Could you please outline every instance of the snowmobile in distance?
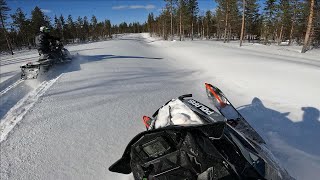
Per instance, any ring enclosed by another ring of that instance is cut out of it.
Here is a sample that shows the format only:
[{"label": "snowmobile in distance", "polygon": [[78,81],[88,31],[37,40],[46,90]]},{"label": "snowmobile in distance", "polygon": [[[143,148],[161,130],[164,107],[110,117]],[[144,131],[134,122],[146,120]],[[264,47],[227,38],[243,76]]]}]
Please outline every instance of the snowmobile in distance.
[{"label": "snowmobile in distance", "polygon": [[39,54],[39,59],[35,62],[29,62],[25,64],[20,66],[21,70],[21,79],[35,79],[39,76],[38,75],[46,72],[55,64],[63,63],[67,63],[72,61],[72,57],[70,53],[63,45],[60,41],[56,41],[51,43],[51,53],[49,54],[43,55],[45,54]]},{"label": "snowmobile in distance", "polygon": [[284,168],[282,168],[267,147],[265,142],[262,138],[249,124],[232,105],[222,92],[217,87],[206,83],[207,96],[220,113],[193,99],[191,94],[181,96],[175,99],[169,101],[155,112],[152,117],[144,116],[143,121],[147,129],[134,137],[127,146],[122,156],[119,160],[109,167],[110,171],[124,174],[128,174],[132,172],[135,179],[170,180],[186,180],[241,179],[270,179],[274,180],[283,179],[293,179]]}]

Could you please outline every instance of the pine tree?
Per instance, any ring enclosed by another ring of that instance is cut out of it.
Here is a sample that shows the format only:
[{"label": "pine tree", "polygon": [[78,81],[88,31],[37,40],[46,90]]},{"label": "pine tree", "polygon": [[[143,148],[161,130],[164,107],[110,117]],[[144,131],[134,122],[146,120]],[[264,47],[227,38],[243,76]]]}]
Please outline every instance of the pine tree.
[{"label": "pine tree", "polygon": [[8,17],[7,12],[9,12],[11,10],[7,5],[5,1],[6,0],[0,0],[0,21],[2,30],[4,33],[5,38],[7,43],[7,46],[13,56],[14,53],[13,52],[11,43],[9,38],[8,33],[6,29],[6,21]]},{"label": "pine tree", "polygon": [[62,37],[62,26],[61,22],[59,18],[58,19],[56,15],[55,14],[54,20],[54,24],[55,36]]},{"label": "pine tree", "polygon": [[65,34],[66,26],[64,18],[62,14],[61,14],[59,18],[60,24],[61,22],[61,35],[63,42],[65,39]]},{"label": "pine tree", "polygon": [[232,37],[233,41],[234,39],[240,37],[241,29],[241,14],[239,10],[238,1],[239,0],[230,0],[230,6],[229,11],[230,9],[229,16],[229,25],[228,34],[227,39],[228,37],[228,43]]},{"label": "pine tree", "polygon": [[26,14],[23,12],[21,8],[18,8],[15,13],[11,15],[12,21],[12,25],[16,28],[17,34],[18,35],[16,35],[19,40],[19,41],[18,45],[21,46],[25,45],[29,45],[32,44],[28,41],[34,37],[30,34],[29,28],[30,30],[30,21],[26,18]]},{"label": "pine tree", "polygon": [[244,36],[245,22],[245,16],[246,2],[247,1],[243,0],[242,5],[243,5],[242,8],[243,6],[242,11],[243,11],[242,18],[242,25],[241,29],[240,42],[240,48],[242,46],[243,36]]},{"label": "pine tree", "polygon": [[153,36],[154,30],[153,29],[154,17],[153,13],[149,13],[148,16],[147,23],[148,27],[148,31],[149,31],[151,38]]},{"label": "pine tree", "polygon": [[83,40],[86,41],[88,39],[89,35],[89,24],[87,16],[84,16],[83,21],[83,29],[82,27],[83,31]]},{"label": "pine tree", "polygon": [[188,16],[187,12],[188,13],[187,9],[186,0],[179,0],[178,5],[178,10],[177,12],[179,16],[179,39],[181,42],[183,35],[184,37],[184,26],[186,23],[186,21]]},{"label": "pine tree", "polygon": [[79,41],[84,41],[83,36],[83,19],[79,16],[78,16],[76,24],[77,37]]},{"label": "pine tree", "polygon": [[314,39],[313,43],[314,47],[315,47],[319,48],[320,46],[320,3],[319,1],[315,1],[315,15],[314,30]]},{"label": "pine tree", "polygon": [[307,28],[306,33],[303,46],[301,52],[301,53],[305,53],[308,49],[310,45],[310,37],[313,26],[314,12],[315,4],[315,0],[310,0],[310,12],[309,14]]},{"label": "pine tree", "polygon": [[288,25],[290,24],[290,7],[289,0],[280,0],[279,8],[278,13],[279,20],[280,30],[278,38],[278,44],[279,46],[283,39],[284,32],[289,29]]},{"label": "pine tree", "polygon": [[41,26],[45,26],[50,27],[50,22],[45,16],[39,7],[36,6],[32,11],[31,14],[31,31],[34,36],[38,33]]},{"label": "pine tree", "polygon": [[245,11],[245,21],[246,25],[245,32],[244,34],[248,34],[247,35],[249,42],[255,38],[253,37],[260,36],[260,21],[259,6],[257,2],[257,0],[246,0]]},{"label": "pine tree", "polygon": [[12,24],[14,26],[19,30],[17,31],[24,31],[26,27],[27,21],[25,13],[23,12],[21,8],[18,8],[15,13],[11,15],[12,21],[13,21]]},{"label": "pine tree", "polygon": [[92,34],[92,39],[95,40],[99,39],[98,38],[97,31],[97,27],[98,23],[97,18],[93,15],[91,19],[90,32],[91,36]]},{"label": "pine tree", "polygon": [[112,31],[111,33],[112,29],[111,22],[110,20],[105,20],[105,28],[107,32],[109,38],[113,37],[112,36]]},{"label": "pine tree", "polygon": [[212,15],[211,11],[207,10],[209,11],[206,11],[205,16],[206,33],[206,38],[209,39],[210,39],[210,34],[211,30],[210,32],[212,25]]},{"label": "pine tree", "polygon": [[65,33],[65,38],[68,39],[72,39],[72,42],[74,42],[74,38],[77,36],[75,36],[76,32],[75,23],[74,23],[71,15],[68,15]]},{"label": "pine tree", "polygon": [[229,21],[230,5],[230,0],[226,0],[225,11],[225,21],[224,36],[224,42],[226,42],[227,38],[228,27],[229,25]]},{"label": "pine tree", "polygon": [[170,26],[170,13],[169,9],[165,8],[160,15],[158,21],[160,25],[158,25],[162,27],[160,32],[158,33],[161,34],[164,39],[167,40],[168,38],[168,33],[169,35],[168,28],[169,24]]},{"label": "pine tree", "polygon": [[223,12],[220,6],[217,6],[216,11],[214,18],[217,23],[216,26],[217,31],[215,36],[216,36],[217,39],[220,40],[222,36],[222,34],[224,27],[223,29],[224,23],[223,25],[224,19],[225,17]]},{"label": "pine tree", "polygon": [[276,16],[277,9],[276,0],[267,0],[266,3],[264,10],[264,28],[264,42],[266,45],[269,41],[269,39],[275,40],[274,32],[276,32],[275,26]]},{"label": "pine tree", "polygon": [[163,0],[168,4],[166,4],[168,11],[169,9],[170,15],[170,30],[171,40],[173,40],[173,15],[174,11],[173,13],[175,7],[174,7],[177,2],[177,0]]},{"label": "pine tree", "polygon": [[288,45],[291,45],[293,37],[295,30],[295,26],[297,22],[297,17],[299,13],[298,0],[292,0],[288,3],[290,3],[291,12],[290,10],[291,21],[290,23],[291,25],[289,37],[289,41]]},{"label": "pine tree", "polygon": [[187,3],[187,5],[191,21],[191,40],[193,40],[194,34],[194,19],[195,19],[197,14],[199,11],[198,3],[197,0],[188,0]]},{"label": "pine tree", "polygon": [[[220,18],[216,20],[222,21],[224,22],[224,25],[223,25],[219,23],[219,29],[220,29],[222,25],[224,28],[224,42],[229,42],[229,41],[233,31],[234,32],[240,36],[240,34],[239,34],[241,30],[239,28],[239,33],[237,28],[240,27],[240,24],[238,24],[240,21],[240,14],[237,3],[237,0],[216,0],[217,4],[218,4],[216,13],[218,17]],[[224,16],[223,20],[222,20],[221,16]]]}]

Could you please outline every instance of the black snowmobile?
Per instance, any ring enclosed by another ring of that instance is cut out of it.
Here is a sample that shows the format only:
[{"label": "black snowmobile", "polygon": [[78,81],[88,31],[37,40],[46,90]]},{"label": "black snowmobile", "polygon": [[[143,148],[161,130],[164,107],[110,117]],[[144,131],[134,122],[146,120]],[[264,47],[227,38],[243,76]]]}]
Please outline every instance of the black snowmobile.
[{"label": "black snowmobile", "polygon": [[[233,106],[223,93],[217,87],[206,83],[206,89],[208,97],[220,113],[193,99],[191,94],[181,96],[168,102],[156,111],[152,117],[144,116],[143,119],[147,130],[134,137],[127,146],[122,157],[109,168],[110,171],[124,174],[128,174],[132,172],[135,179],[154,180],[187,180],[238,179],[270,179],[274,180],[283,179],[294,179],[279,164],[267,148],[265,142],[262,138],[249,124]],[[185,123],[179,124],[181,119],[189,119],[189,123]]]},{"label": "black snowmobile", "polygon": [[35,79],[39,76],[38,75],[46,72],[55,64],[71,62],[72,58],[71,54],[70,53],[63,45],[60,41],[55,41],[51,43],[51,53],[49,54],[43,55],[45,54],[39,54],[39,59],[35,62],[29,62],[25,64],[20,66],[21,70],[21,79]]}]

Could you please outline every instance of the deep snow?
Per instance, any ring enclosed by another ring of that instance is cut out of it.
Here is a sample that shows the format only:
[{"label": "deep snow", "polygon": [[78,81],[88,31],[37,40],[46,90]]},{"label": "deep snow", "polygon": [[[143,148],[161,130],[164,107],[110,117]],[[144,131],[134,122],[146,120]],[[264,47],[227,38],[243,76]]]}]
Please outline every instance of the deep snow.
[{"label": "deep snow", "polygon": [[[145,129],[141,119],[142,115],[150,115],[165,102],[182,94],[193,93],[195,99],[209,105],[204,88],[204,82],[209,82],[219,87],[250,123],[266,140],[274,154],[293,176],[299,179],[314,179],[320,175],[320,146],[317,142],[320,135],[319,111],[320,107],[318,94],[320,90],[320,51],[312,51],[306,54],[301,54],[293,48],[247,44],[240,48],[234,43],[226,44],[214,41],[198,41],[172,42],[151,38],[146,34],[128,34],[115,40],[67,47],[71,52],[80,54],[79,58],[65,67],[60,67],[49,76],[38,81],[31,81],[19,83],[10,89],[8,86],[17,82],[17,76],[13,73],[4,81],[11,83],[1,89],[1,109],[3,109],[1,122],[21,119],[0,145],[0,179],[128,179],[132,176],[124,176],[109,172],[107,168],[122,155],[126,145],[133,136]],[[36,57],[36,52],[31,52],[24,56],[22,52],[16,57],[2,57],[1,61],[9,64],[1,64],[1,72],[16,72],[23,57]],[[36,92],[45,83],[49,84],[44,91]]]}]

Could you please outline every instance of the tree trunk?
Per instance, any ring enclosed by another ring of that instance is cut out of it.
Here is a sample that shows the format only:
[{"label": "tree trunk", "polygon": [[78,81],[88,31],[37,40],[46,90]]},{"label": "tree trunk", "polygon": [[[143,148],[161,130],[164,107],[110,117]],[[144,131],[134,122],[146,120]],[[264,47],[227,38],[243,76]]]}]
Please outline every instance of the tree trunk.
[{"label": "tree trunk", "polygon": [[289,38],[289,42],[288,45],[290,46],[292,42],[293,37],[294,29],[296,18],[297,3],[297,1],[295,1],[293,15],[291,27]]},{"label": "tree trunk", "polygon": [[228,25],[228,21],[229,7],[229,0],[226,0],[227,2],[226,12],[225,23],[224,39],[224,44],[226,41],[227,37]]},{"label": "tree trunk", "polygon": [[292,43],[293,36],[294,28],[294,22],[292,22],[290,33],[289,37],[289,41],[288,45],[290,46]]},{"label": "tree trunk", "polygon": [[199,34],[201,39],[200,25],[200,21],[198,24],[198,32],[197,30],[198,37],[199,39]]},{"label": "tree trunk", "polygon": [[184,41],[185,33],[185,28],[182,24],[182,35]]},{"label": "tree trunk", "polygon": [[192,22],[191,29],[192,27],[191,32],[191,40],[193,40],[194,30],[193,32],[194,27],[193,16],[192,18]]},{"label": "tree trunk", "polygon": [[301,52],[301,53],[305,53],[308,50],[310,42],[310,38],[313,21],[314,11],[314,0],[311,0],[310,5],[310,11],[308,21],[307,29],[306,34],[304,40],[303,46]]},{"label": "tree trunk", "polygon": [[228,25],[229,29],[228,32],[229,30],[228,35],[227,42],[230,42],[231,32],[232,32],[230,24],[229,27]]},{"label": "tree trunk", "polygon": [[206,38],[205,37],[204,24],[204,18],[203,16],[202,23],[202,39]]},{"label": "tree trunk", "polygon": [[207,20],[207,39],[209,39],[209,20]]},{"label": "tree trunk", "polygon": [[245,22],[245,0],[243,0],[243,9],[242,24],[241,30],[240,41],[240,48],[242,45],[243,38],[244,36]]},{"label": "tree trunk", "polygon": [[304,42],[304,45],[303,45],[301,53],[305,53],[308,50],[310,41],[309,42],[312,27],[313,21],[314,12],[314,8],[315,0],[311,0],[310,9],[309,17],[308,20],[307,29]]},{"label": "tree trunk", "polygon": [[284,28],[282,24],[280,31],[280,34],[278,40],[278,45],[280,45],[282,41],[283,32],[283,28]]},{"label": "tree trunk", "polygon": [[162,27],[163,25],[162,30],[163,38],[166,39],[165,36],[165,24],[163,22]]},{"label": "tree trunk", "polygon": [[278,40],[278,25],[277,27],[273,34],[273,42],[277,42]]},{"label": "tree trunk", "polygon": [[205,37],[205,33],[204,22],[202,24],[202,37],[204,38]]},{"label": "tree trunk", "polygon": [[220,40],[220,32],[221,34],[220,29],[220,22],[218,22],[217,27],[217,40]]},{"label": "tree trunk", "polygon": [[170,9],[171,13],[171,41],[173,41],[173,9],[172,0],[170,1],[170,5],[171,11]]},{"label": "tree trunk", "polygon": [[180,34],[179,32],[180,37],[180,41],[182,41],[182,17],[181,8],[180,10],[180,14],[179,12],[180,20]]}]

